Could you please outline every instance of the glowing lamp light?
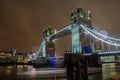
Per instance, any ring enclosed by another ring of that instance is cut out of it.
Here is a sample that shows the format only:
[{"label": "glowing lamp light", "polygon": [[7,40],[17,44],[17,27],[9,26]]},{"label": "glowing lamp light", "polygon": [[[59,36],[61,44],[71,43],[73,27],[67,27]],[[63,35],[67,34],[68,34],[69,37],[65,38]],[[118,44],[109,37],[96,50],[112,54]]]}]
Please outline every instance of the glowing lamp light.
[{"label": "glowing lamp light", "polygon": [[81,12],[80,15],[80,17],[84,18],[83,17],[83,12]]},{"label": "glowing lamp light", "polygon": [[56,28],[54,31],[54,34],[58,33],[57,32]]},{"label": "glowing lamp light", "polygon": [[88,11],[88,15],[87,20],[91,20],[91,14],[89,9]]},{"label": "glowing lamp light", "polygon": [[50,34],[50,31],[47,31],[47,36],[51,35]]},{"label": "glowing lamp light", "polygon": [[51,48],[48,48],[49,51],[53,51],[53,48],[49,47]]},{"label": "glowing lamp light", "polygon": [[87,20],[91,20],[91,17],[89,16],[88,15]]}]

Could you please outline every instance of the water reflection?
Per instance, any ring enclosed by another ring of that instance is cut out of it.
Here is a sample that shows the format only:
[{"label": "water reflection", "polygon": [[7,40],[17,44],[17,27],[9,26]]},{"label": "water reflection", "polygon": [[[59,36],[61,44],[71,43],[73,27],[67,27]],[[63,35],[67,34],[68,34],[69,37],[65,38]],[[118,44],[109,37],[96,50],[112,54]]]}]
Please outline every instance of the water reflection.
[{"label": "water reflection", "polygon": [[113,63],[111,64],[103,64],[103,69],[102,67],[103,73],[103,80],[109,80],[111,78],[112,79],[117,76],[120,76],[120,65],[117,65]]},{"label": "water reflection", "polygon": [[89,80],[103,80],[102,73],[98,73],[100,74],[91,75],[89,76]]},{"label": "water reflection", "polygon": [[[64,69],[58,69],[56,70],[56,68],[33,68],[32,66],[22,65],[15,65],[13,66],[0,66],[0,80],[55,80],[55,79],[58,80],[67,80],[64,78],[58,78],[56,79],[56,75],[52,74],[54,70],[55,73],[55,71],[60,73],[64,71]],[[120,65],[118,66],[117,66],[114,64],[103,64],[103,68],[102,69],[103,73],[93,74],[95,75],[89,75],[89,80],[112,80],[109,78],[113,78],[120,77]],[[43,79],[39,78],[42,77],[49,76],[47,75],[44,74],[50,74],[48,75],[50,76],[54,76],[49,79]],[[44,75],[42,75],[43,73]]]}]

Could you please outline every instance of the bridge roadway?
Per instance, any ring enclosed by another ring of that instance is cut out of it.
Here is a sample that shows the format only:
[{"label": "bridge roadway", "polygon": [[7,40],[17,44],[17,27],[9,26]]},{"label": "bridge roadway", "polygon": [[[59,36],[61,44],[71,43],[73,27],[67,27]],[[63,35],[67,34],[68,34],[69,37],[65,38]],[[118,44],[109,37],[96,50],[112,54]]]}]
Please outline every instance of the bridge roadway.
[{"label": "bridge roadway", "polygon": [[[104,53],[101,52],[99,53],[94,53],[97,54],[99,56],[111,56],[120,55],[120,52],[113,52],[115,53],[111,52],[102,52]],[[87,56],[91,55],[93,54],[84,54],[82,55]]]},{"label": "bridge roadway", "polygon": [[58,31],[57,32],[57,33],[52,34],[44,39],[47,39],[45,40],[50,39],[56,40],[60,39],[60,38],[65,36],[66,35],[72,34],[71,33],[71,25],[67,25],[66,27]]}]

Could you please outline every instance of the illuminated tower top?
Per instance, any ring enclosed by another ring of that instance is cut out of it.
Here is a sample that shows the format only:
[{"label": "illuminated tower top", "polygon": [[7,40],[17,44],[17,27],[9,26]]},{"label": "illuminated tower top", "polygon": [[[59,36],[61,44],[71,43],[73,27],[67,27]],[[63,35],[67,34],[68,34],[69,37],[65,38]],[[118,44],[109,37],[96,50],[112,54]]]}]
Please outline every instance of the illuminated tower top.
[{"label": "illuminated tower top", "polygon": [[82,23],[87,24],[91,26],[91,17],[90,10],[86,13],[83,9],[82,7],[78,6],[77,10],[74,12],[72,9],[71,18],[72,23],[77,23],[75,22],[79,23]]},{"label": "illuminated tower top", "polygon": [[43,29],[43,38],[44,38],[54,33],[54,31],[49,27],[51,26],[47,27],[44,31]]}]

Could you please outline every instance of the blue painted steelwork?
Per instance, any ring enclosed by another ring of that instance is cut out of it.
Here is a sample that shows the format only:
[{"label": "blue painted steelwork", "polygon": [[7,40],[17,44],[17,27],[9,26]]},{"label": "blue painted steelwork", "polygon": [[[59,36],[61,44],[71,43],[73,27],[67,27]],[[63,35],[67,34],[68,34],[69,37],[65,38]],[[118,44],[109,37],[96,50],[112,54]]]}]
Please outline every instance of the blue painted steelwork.
[{"label": "blue painted steelwork", "polygon": [[84,53],[92,53],[92,51],[91,47],[85,46],[84,48],[83,46]]}]

